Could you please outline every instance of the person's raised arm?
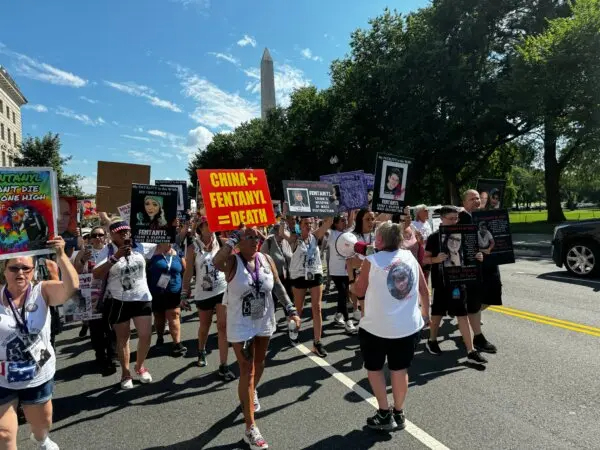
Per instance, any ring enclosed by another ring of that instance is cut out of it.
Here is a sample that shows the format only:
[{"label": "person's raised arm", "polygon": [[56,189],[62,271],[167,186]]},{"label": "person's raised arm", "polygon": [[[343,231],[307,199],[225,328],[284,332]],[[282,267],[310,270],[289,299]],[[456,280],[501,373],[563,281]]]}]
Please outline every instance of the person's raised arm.
[{"label": "person's raised arm", "polygon": [[60,281],[56,280],[46,281],[42,282],[42,294],[48,305],[53,306],[61,305],[67,300],[72,297],[75,292],[79,287],[79,276],[64,251],[65,241],[60,237],[56,237],[48,241],[48,245],[56,251],[57,262],[62,278]]},{"label": "person's raised arm", "polygon": [[333,217],[327,217],[323,222],[321,226],[316,230],[313,233],[317,240],[318,240],[322,239],[330,228],[333,223]]},{"label": "person's raised arm", "polygon": [[225,244],[218,251],[213,260],[214,266],[225,274],[227,280],[230,281],[236,267],[237,261],[233,252],[234,248],[239,242],[241,237],[239,231],[235,231],[230,233],[229,237]]},{"label": "person's raised arm", "polygon": [[353,230],[355,224],[355,220],[357,212],[357,210],[351,210],[348,215],[348,218],[347,227],[345,230],[345,231],[349,231]]},{"label": "person's raised arm", "polygon": [[271,267],[271,269],[274,279],[273,292],[280,303],[286,312],[289,318],[291,318],[295,322],[298,329],[299,329],[301,325],[301,321],[293,302],[290,299],[278,275],[277,269],[273,260],[269,255],[265,255]]}]

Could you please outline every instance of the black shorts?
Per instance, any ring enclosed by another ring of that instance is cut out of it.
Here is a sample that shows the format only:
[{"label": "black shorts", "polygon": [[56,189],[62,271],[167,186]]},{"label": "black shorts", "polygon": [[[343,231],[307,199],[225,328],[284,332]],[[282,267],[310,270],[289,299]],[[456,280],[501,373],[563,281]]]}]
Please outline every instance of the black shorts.
[{"label": "black shorts", "polygon": [[178,308],[181,302],[181,292],[174,293],[170,292],[162,292],[160,293],[152,293],[152,311],[161,313],[168,310],[172,310]]},{"label": "black shorts", "polygon": [[205,311],[210,311],[214,310],[217,304],[222,304],[224,293],[222,293],[215,296],[202,300],[194,300],[193,302],[196,306],[198,310]]},{"label": "black shorts", "polygon": [[148,316],[152,316],[152,301],[123,301],[110,298],[105,300],[107,306],[109,310],[108,319],[110,325],[128,322],[135,317]]},{"label": "black shorts", "polygon": [[310,289],[318,286],[323,284],[323,279],[322,274],[314,274],[314,278],[312,280],[308,280],[303,277],[292,279],[291,282],[292,287],[298,289]]},{"label": "black shorts", "polygon": [[481,304],[478,299],[478,295],[473,295],[471,287],[464,288],[460,288],[460,298],[453,298],[453,287],[441,287],[434,288],[433,297],[433,301],[431,307],[431,316],[442,316],[450,315],[460,317],[479,312],[481,308]]},{"label": "black shorts", "polygon": [[387,357],[388,367],[390,371],[404,370],[409,368],[414,357],[415,350],[420,338],[420,332],[418,332],[406,337],[393,339],[379,337],[372,334],[362,328],[359,328],[359,341],[365,369],[369,371],[378,371],[382,370]]}]

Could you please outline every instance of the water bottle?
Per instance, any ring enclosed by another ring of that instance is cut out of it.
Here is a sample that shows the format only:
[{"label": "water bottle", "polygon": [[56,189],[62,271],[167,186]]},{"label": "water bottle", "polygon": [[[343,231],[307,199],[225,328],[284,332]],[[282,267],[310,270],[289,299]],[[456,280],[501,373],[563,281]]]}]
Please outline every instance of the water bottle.
[{"label": "water bottle", "polygon": [[289,336],[290,340],[294,342],[297,341],[298,337],[298,330],[296,324],[294,320],[290,320],[288,324],[289,332]]}]

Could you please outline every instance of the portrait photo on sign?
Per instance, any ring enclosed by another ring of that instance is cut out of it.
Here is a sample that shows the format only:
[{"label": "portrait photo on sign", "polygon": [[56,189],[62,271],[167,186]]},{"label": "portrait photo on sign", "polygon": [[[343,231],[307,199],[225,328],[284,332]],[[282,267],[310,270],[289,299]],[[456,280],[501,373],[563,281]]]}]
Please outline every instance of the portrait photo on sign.
[{"label": "portrait photo on sign", "polygon": [[480,208],[483,210],[494,210],[503,208],[505,191],[506,189],[506,180],[483,179],[479,179],[477,183],[477,191],[479,192],[481,201]]},{"label": "portrait photo on sign", "polygon": [[491,232],[489,231],[487,222],[483,220],[478,223],[478,231],[477,236],[479,249],[482,251],[487,251],[491,253],[494,247],[494,238]]},{"label": "portrait photo on sign", "polygon": [[138,212],[136,216],[136,225],[148,227],[150,230],[166,229],[168,223],[163,206],[164,200],[163,196],[153,195],[145,195],[143,199],[143,210]]},{"label": "portrait photo on sign", "polygon": [[311,210],[309,199],[308,190],[303,188],[287,188],[287,195],[289,206],[289,212],[310,212]]},{"label": "portrait photo on sign", "polygon": [[397,200],[404,201],[408,168],[408,164],[389,161],[384,161],[382,167],[381,182],[379,188],[379,196],[384,199],[391,200]]},{"label": "portrait photo on sign", "polygon": [[443,265],[446,267],[459,267],[464,265],[463,261],[464,261],[463,255],[462,244],[462,234],[458,233],[451,234],[441,234],[441,252],[447,254],[448,258],[444,261]]}]

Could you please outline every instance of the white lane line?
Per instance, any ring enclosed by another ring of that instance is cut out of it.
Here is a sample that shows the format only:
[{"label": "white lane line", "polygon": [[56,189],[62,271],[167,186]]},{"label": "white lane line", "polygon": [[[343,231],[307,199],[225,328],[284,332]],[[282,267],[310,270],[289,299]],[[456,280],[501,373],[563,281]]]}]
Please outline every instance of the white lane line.
[{"label": "white lane line", "polygon": [[[325,370],[333,377],[358,395],[365,401],[378,410],[377,401],[375,397],[347,376],[338,371],[322,358],[317,356],[303,344],[298,344],[294,347]],[[421,429],[411,422],[406,419],[406,426],[405,430],[428,448],[432,450],[449,450],[449,448]]]},{"label": "white lane line", "polygon": [[547,278],[559,280],[569,280],[581,282],[585,283],[589,283],[600,284],[600,281],[588,279],[586,278],[580,278],[563,276],[551,275],[543,275],[543,278]]}]

